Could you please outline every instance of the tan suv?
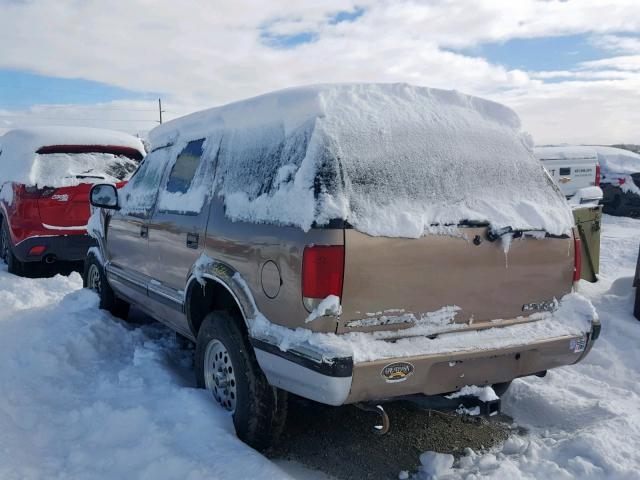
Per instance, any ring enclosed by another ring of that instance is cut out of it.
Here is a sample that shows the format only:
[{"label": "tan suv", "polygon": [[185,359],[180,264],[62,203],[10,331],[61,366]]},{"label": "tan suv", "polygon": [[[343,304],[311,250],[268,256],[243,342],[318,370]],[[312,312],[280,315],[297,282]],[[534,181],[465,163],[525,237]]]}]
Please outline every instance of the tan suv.
[{"label": "tan suv", "polygon": [[571,212],[563,197],[534,156],[515,113],[501,105],[459,93],[404,85],[357,84],[304,87],[286,90],[194,114],[163,124],[151,132],[152,149],[126,187],[119,191],[107,184],[93,186],[90,203],[97,209],[88,226],[100,245],[90,251],[85,268],[85,285],[99,292],[102,307],[122,317],[133,304],[196,343],[195,365],[199,387],[211,390],[216,400],[232,413],[238,437],[260,450],[268,447],[284,426],[287,392],[333,406],[409,396],[453,393],[468,385],[494,385],[503,392],[514,378],[544,373],[547,369],[576,363],[586,355],[601,328],[592,305],[571,288],[581,273]]}]

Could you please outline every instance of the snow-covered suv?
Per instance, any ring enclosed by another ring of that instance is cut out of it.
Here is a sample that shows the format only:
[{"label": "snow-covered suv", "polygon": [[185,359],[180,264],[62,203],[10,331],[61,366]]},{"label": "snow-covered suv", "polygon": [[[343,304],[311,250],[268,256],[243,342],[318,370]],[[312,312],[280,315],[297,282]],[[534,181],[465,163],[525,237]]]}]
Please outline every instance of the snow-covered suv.
[{"label": "snow-covered suv", "polygon": [[94,185],[90,202],[99,209],[89,224],[100,246],[88,254],[84,283],[99,292],[102,307],[123,316],[132,303],[196,343],[195,364],[197,379],[233,417],[239,437],[258,449],[266,448],[281,431],[286,414],[286,391],[332,406],[457,391],[467,385],[497,385],[502,391],[513,379],[582,360],[597,337],[600,325],[592,305],[571,288],[580,275],[580,256],[569,205],[534,156],[515,113],[498,104],[455,92],[404,85],[357,84],[300,87],[193,114],[164,124],[151,131],[152,150],[126,187],[119,191],[109,185]]},{"label": "snow-covered suv", "polygon": [[119,187],[129,178],[144,155],[144,147],[139,139],[121,132],[89,128],[67,127],[37,127],[11,130],[0,138],[0,257],[4,259],[10,272],[16,274],[28,274],[33,272],[35,267],[43,263],[51,264],[60,261],[84,261],[88,248],[95,243],[87,234],[86,225],[90,215],[89,192],[92,184],[108,181]]}]

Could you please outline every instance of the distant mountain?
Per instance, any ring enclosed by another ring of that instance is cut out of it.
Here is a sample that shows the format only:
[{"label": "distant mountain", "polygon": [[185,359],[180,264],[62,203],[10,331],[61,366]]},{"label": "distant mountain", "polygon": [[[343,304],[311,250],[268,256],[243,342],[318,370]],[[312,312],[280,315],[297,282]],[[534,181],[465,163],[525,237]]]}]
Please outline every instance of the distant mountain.
[{"label": "distant mountain", "polygon": [[640,145],[636,144],[615,144],[610,146],[623,149],[631,151],[640,154]]}]

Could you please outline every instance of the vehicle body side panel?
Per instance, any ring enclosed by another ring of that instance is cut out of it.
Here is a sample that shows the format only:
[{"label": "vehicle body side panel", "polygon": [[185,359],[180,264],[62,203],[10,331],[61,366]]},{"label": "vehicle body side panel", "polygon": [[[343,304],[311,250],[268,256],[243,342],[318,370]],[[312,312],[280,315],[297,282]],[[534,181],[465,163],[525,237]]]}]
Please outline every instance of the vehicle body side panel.
[{"label": "vehicle body side panel", "polygon": [[[219,198],[213,198],[207,230],[205,254],[222,263],[232,266],[244,280],[254,296],[254,300],[261,313],[273,323],[293,328],[304,327],[314,331],[335,332],[338,321],[333,317],[321,317],[305,325],[305,320],[309,314],[302,303],[301,276],[303,251],[306,245],[342,245],[344,241],[343,229],[312,229],[306,233],[299,228],[246,222],[233,222],[224,215],[223,201]],[[272,261],[277,265],[281,280],[280,290],[275,298],[268,298],[262,287],[262,269],[267,261]]]}]

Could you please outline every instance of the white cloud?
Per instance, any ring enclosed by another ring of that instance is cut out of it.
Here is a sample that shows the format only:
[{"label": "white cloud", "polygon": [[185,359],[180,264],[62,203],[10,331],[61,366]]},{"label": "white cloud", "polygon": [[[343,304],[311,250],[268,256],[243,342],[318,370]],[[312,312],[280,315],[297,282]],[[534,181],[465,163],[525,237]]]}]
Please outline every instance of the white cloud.
[{"label": "white cloud", "polygon": [[[4,3],[0,0],[0,67],[23,69],[46,75],[85,78],[135,90],[164,92],[168,104],[186,112],[298,84],[344,81],[399,81],[444,88],[452,88],[501,100],[515,107],[536,139],[547,142],[551,137],[583,135],[582,141],[589,141],[592,135],[607,135],[615,141],[640,141],[628,124],[638,119],[630,109],[622,106],[612,118],[612,109],[619,108],[619,95],[625,95],[627,104],[639,104],[638,77],[632,42],[617,33],[640,31],[640,6],[636,0],[578,2],[521,0],[517,2],[446,0],[438,1],[384,0],[303,2],[238,0],[234,2],[195,0],[114,0],[107,3],[94,0],[49,0]],[[479,57],[451,52],[447,48],[473,48],[482,42],[591,32],[612,52],[612,58],[584,64],[566,76],[551,72],[528,72],[510,70]],[[290,35],[313,31],[315,41],[289,49],[275,49],[264,43],[261,34]],[[328,21],[337,11],[352,10],[363,6],[364,14],[352,22],[332,23]],[[597,119],[573,115],[587,104]],[[543,110],[552,115],[557,128],[549,129]],[[562,108],[553,109],[554,98]],[[69,108],[69,118],[76,114]]]}]

